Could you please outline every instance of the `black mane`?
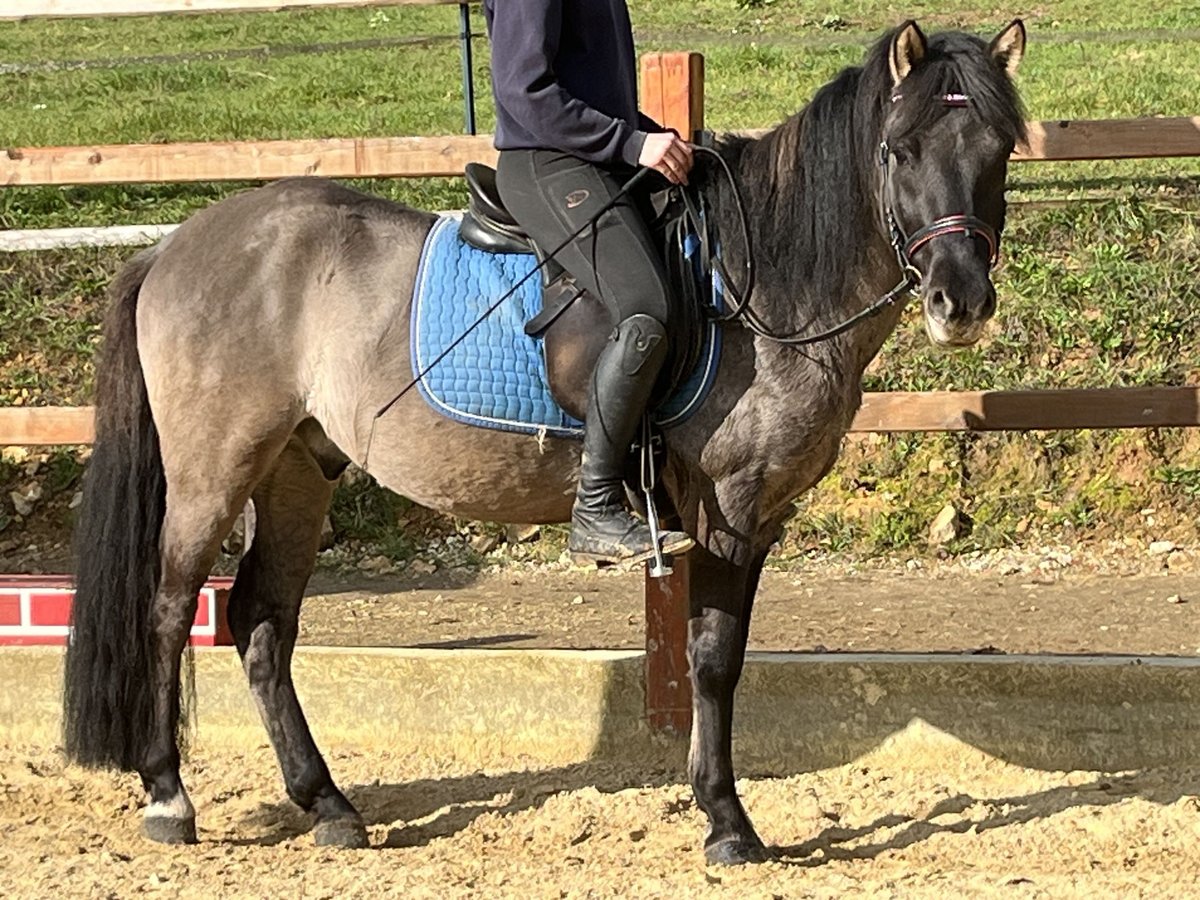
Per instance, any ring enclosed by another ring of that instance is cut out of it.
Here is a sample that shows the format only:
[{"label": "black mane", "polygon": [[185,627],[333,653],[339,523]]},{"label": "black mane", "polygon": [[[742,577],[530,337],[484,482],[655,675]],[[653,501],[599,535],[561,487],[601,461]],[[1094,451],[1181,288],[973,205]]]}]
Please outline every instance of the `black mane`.
[{"label": "black mane", "polygon": [[[815,302],[814,311],[842,301],[852,287],[851,280],[857,277],[854,248],[862,247],[880,227],[876,196],[878,156],[884,118],[892,105],[893,85],[888,62],[889,47],[896,31],[890,31],[874,45],[863,66],[847,68],[818,91],[808,106],[761,139],[730,138],[722,142],[719,150],[738,174],[754,234],[756,254],[761,264],[790,269],[784,274],[790,290]],[[947,112],[941,97],[949,93],[968,94],[972,112],[1013,143],[1025,138],[1024,114],[1014,85],[990,55],[986,42],[972,35],[952,32],[930,36],[926,59],[903,83],[904,102],[898,110],[893,133],[897,137],[921,131]],[[722,234],[738,235],[735,212],[718,187],[718,223]]]}]

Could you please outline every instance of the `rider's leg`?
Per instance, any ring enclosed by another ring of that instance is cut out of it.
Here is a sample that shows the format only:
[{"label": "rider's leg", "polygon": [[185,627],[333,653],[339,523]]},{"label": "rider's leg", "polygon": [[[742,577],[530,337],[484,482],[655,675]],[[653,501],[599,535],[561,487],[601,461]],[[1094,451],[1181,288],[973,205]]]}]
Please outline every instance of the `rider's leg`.
[{"label": "rider's leg", "polygon": [[[635,196],[625,197],[558,255],[558,261],[609,308],[615,327],[597,362],[589,396],[579,488],[573,514],[569,549],[577,556],[603,561],[632,561],[647,558],[655,551],[648,526],[631,516],[624,506],[624,470],[628,451],[667,353],[666,321],[668,288],[664,269]],[[616,195],[631,172],[622,176],[558,152],[534,150],[501,152],[498,180],[501,195],[510,211],[544,249],[554,249]],[[669,531],[660,538],[664,553],[682,552],[692,544],[686,535]]]},{"label": "rider's leg", "polygon": [[[626,459],[656,377],[667,353],[665,330],[656,319],[641,313],[622,320],[602,351],[594,370],[587,412],[577,495],[573,509],[569,549],[576,558],[613,562],[635,561],[648,558],[655,550],[648,524],[633,517],[625,508],[624,472]],[[692,545],[691,539],[678,531],[659,534],[663,553],[681,553]]]}]

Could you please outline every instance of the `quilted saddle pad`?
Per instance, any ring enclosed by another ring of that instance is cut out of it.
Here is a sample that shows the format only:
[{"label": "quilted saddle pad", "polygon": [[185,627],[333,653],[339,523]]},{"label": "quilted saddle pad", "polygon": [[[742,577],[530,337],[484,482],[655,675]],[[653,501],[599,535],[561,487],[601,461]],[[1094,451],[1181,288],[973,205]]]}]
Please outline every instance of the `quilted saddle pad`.
[{"label": "quilted saddle pad", "polygon": [[[414,292],[411,326],[412,363],[421,396],[439,413],[466,424],[522,433],[582,437],[583,425],[560,408],[551,395],[547,380],[542,341],[525,334],[524,325],[542,309],[541,273],[532,276],[472,329],[483,314],[537,266],[533,256],[525,254],[493,254],[470,246],[458,236],[459,213],[440,216],[425,240]],[[681,423],[699,407],[712,384],[720,354],[720,330],[714,322],[706,326],[705,344],[694,372],[678,392],[655,411],[654,418],[663,427]]]}]

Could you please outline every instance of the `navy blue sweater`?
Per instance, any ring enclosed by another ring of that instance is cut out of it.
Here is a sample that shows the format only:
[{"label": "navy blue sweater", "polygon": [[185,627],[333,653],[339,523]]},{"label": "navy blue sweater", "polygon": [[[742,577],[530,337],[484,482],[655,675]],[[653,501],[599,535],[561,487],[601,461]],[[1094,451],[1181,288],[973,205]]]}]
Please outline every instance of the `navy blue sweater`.
[{"label": "navy blue sweater", "polygon": [[631,25],[625,0],[484,0],[484,10],[492,45],[492,81],[497,117],[495,145],[498,149],[555,149],[597,164],[636,164],[648,132],[663,130],[637,110],[637,68]]}]

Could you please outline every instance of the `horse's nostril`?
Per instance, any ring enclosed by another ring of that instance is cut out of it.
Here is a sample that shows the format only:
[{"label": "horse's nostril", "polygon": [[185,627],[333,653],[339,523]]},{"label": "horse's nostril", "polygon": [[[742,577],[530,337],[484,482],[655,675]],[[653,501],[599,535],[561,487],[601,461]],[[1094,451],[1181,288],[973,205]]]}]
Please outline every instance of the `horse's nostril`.
[{"label": "horse's nostril", "polygon": [[940,289],[935,289],[928,295],[928,312],[936,321],[947,322],[953,317],[955,311],[953,301],[946,292]]},{"label": "horse's nostril", "polygon": [[981,317],[986,319],[991,317],[995,311],[997,301],[995,289],[989,286],[984,302],[981,309]]}]

